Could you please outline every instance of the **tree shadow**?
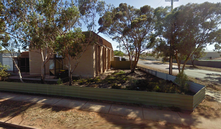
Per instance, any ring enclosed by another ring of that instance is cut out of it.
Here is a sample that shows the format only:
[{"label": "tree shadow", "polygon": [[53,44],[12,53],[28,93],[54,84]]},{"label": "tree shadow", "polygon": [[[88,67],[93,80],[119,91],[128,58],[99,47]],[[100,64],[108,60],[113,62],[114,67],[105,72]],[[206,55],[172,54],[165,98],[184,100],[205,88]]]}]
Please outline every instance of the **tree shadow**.
[{"label": "tree shadow", "polygon": [[25,102],[20,101],[16,101],[9,99],[7,100],[1,101],[0,104],[0,119],[6,122],[21,114],[22,114],[29,108],[34,105],[35,105],[35,103]]},{"label": "tree shadow", "polygon": [[221,75],[219,74],[206,74],[206,77],[203,78],[206,80],[208,80],[214,83],[218,83],[221,84]]},{"label": "tree shadow", "polygon": [[165,63],[155,62],[146,62],[142,64],[152,65],[151,64],[157,65],[161,65]]}]

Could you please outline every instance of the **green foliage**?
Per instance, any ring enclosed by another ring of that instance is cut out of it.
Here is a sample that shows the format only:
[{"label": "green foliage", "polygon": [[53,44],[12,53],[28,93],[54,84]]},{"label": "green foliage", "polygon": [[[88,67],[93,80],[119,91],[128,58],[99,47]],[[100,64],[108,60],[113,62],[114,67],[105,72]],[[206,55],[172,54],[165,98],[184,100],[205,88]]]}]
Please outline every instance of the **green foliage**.
[{"label": "green foliage", "polygon": [[149,41],[150,38],[153,32],[155,19],[154,20],[153,10],[150,6],[146,5],[142,7],[139,9],[137,9],[132,6],[125,4],[127,3],[122,3],[118,6],[120,7],[113,8],[109,8],[109,10],[106,10],[104,14],[100,17],[99,21],[99,25],[100,25],[99,31],[106,34],[112,38],[114,40],[115,40],[120,43],[120,44],[127,53],[127,55],[131,58],[128,58],[132,61],[136,62],[132,64],[131,71],[132,72],[134,71],[136,64],[139,59],[139,55],[145,50],[150,42]]},{"label": "green foliage", "polygon": [[189,89],[189,84],[186,82],[188,82],[188,78],[186,74],[183,72],[179,73],[176,77],[176,78],[174,82],[178,84],[184,92],[187,92]]},{"label": "green foliage", "polygon": [[93,78],[81,79],[77,81],[79,85],[87,85],[97,83],[97,84],[101,82],[100,77],[97,77]]},{"label": "green foliage", "polygon": [[68,55],[72,56],[70,57],[75,57],[80,54],[83,50],[83,44],[85,41],[85,37],[83,33],[82,33],[80,28],[76,28],[74,32],[72,31],[66,33],[66,35],[58,36],[56,39],[55,46],[56,44],[55,51],[56,51],[61,55],[64,57],[66,57]]},{"label": "green foliage", "polygon": [[112,89],[121,89],[121,86],[117,86],[119,85],[117,83],[113,83],[111,86]]},{"label": "green foliage", "polygon": [[114,55],[117,56],[124,56],[125,55],[122,51],[114,50]]},{"label": "green foliage", "polygon": [[125,72],[121,70],[121,71],[113,73],[112,75],[118,75],[125,74]]},{"label": "green foliage", "polygon": [[171,55],[176,58],[177,62],[180,60],[184,60],[184,64],[183,67],[185,67],[186,62],[192,58],[194,54],[199,57],[202,55],[203,51],[207,44],[210,44],[221,41],[218,37],[219,30],[219,26],[221,18],[220,8],[221,8],[220,3],[212,3],[207,2],[200,4],[191,4],[183,5],[174,9],[171,13],[170,8],[166,7],[160,7],[155,9],[155,15],[157,19],[155,26],[155,34],[156,39],[154,40],[155,44],[154,52],[160,56],[167,57]]},{"label": "green foliage", "polygon": [[[19,0],[4,0],[0,7],[4,7],[3,15],[1,15],[0,19],[1,19],[4,19],[7,25],[6,31],[10,38],[18,40],[18,44],[17,44],[13,40],[12,44],[17,45],[20,45],[20,47],[25,48],[28,46],[32,49],[39,49],[42,57],[42,63],[41,65],[42,69],[46,62],[51,58],[53,54],[59,53],[65,55],[70,54],[71,57],[76,57],[83,49],[80,43],[84,43],[84,37],[81,31],[80,25],[83,23],[87,26],[89,30],[93,30],[96,13],[101,13],[105,3],[100,1],[94,0],[80,0],[74,1],[52,0],[25,0],[27,1]],[[3,26],[0,20],[0,27]],[[44,77],[44,73],[40,74]],[[99,9],[96,8],[99,6]],[[6,34],[3,36],[6,37]]]},{"label": "green foliage", "polygon": [[80,79],[78,82],[79,85],[87,85],[88,83],[87,79]]},{"label": "green foliage", "polygon": [[2,65],[0,62],[0,76],[3,80],[4,79],[10,75],[10,74],[5,71],[10,67],[6,65]]},{"label": "green foliage", "polygon": [[57,84],[62,84],[63,82],[61,78],[59,78],[57,82]]},{"label": "green foliage", "polygon": [[205,50],[203,47],[199,47],[196,51],[195,50],[192,56],[192,59],[190,60],[198,60],[200,58],[204,57],[206,55]]},{"label": "green foliage", "polygon": [[[217,51],[219,53],[221,52],[221,40],[220,41],[219,43],[216,43],[214,46],[215,48],[214,51]],[[221,38],[220,38],[221,39]]]}]

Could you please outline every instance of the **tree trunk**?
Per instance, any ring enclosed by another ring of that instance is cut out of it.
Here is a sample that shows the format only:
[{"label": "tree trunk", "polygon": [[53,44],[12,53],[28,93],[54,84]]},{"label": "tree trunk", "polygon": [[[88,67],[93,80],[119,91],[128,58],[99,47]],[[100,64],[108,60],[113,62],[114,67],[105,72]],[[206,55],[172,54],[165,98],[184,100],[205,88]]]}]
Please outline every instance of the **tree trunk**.
[{"label": "tree trunk", "polygon": [[45,76],[44,69],[45,71],[44,63],[44,61],[41,66],[41,83],[44,84],[45,82]]},{"label": "tree trunk", "polygon": [[183,74],[185,66],[188,60],[185,60],[184,64],[183,62],[182,72]]},{"label": "tree trunk", "polygon": [[69,73],[69,86],[72,86],[72,73]]},{"label": "tree trunk", "polygon": [[180,74],[180,60],[179,62],[177,51],[176,53],[175,57],[176,55],[176,61],[178,66],[178,70]]},{"label": "tree trunk", "polygon": [[130,65],[130,69],[132,74],[134,72],[133,67],[133,61],[131,55],[129,55]]},{"label": "tree trunk", "polygon": [[139,55],[140,51],[137,55],[137,57],[134,63],[134,69],[133,67],[134,71],[136,67],[139,60],[140,53]]},{"label": "tree trunk", "polygon": [[14,59],[12,58],[13,61],[15,66],[17,69],[18,70],[19,78],[22,83],[24,83],[22,79],[22,77],[20,69]]},{"label": "tree trunk", "polygon": [[194,60],[191,61],[193,67],[196,67],[194,63],[196,61]]},{"label": "tree trunk", "polygon": [[71,58],[72,57],[68,56],[68,70],[69,76],[68,74],[69,78],[69,86],[73,85],[72,84],[72,78],[71,65]]},{"label": "tree trunk", "polygon": [[133,63],[132,61],[131,73],[134,73],[135,71],[135,66],[137,58],[137,54],[135,54],[135,58]]},{"label": "tree trunk", "polygon": [[172,75],[172,70],[173,64],[172,60],[173,61],[172,55],[170,55],[169,64],[169,74]]}]

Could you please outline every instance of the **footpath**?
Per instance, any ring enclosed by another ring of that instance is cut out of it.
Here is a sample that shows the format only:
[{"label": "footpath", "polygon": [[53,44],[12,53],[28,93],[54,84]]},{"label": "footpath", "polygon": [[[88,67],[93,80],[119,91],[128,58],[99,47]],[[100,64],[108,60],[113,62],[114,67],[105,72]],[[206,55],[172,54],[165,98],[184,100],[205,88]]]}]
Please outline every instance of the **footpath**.
[{"label": "footpath", "polygon": [[[84,111],[95,112],[101,113],[121,116],[125,116],[131,118],[137,118],[156,121],[164,121],[169,123],[183,125],[187,125],[194,128],[203,128],[208,129],[206,128],[215,129],[221,129],[221,118],[219,118],[211,120],[201,116],[193,116],[191,112],[175,112],[168,109],[166,110],[159,110],[155,108],[148,107],[148,108],[136,106],[131,106],[121,105],[106,103],[99,102],[87,100],[81,100],[69,98],[57,97],[45,96],[33,95],[16,93],[4,92],[0,92],[0,102],[7,100],[29,102],[39,104],[44,104],[53,106],[68,107],[66,108],[76,109]],[[12,119],[8,120],[0,119],[0,124],[3,124],[1,123],[16,125],[27,128],[34,128],[21,125],[20,124],[15,122],[12,117]]]}]

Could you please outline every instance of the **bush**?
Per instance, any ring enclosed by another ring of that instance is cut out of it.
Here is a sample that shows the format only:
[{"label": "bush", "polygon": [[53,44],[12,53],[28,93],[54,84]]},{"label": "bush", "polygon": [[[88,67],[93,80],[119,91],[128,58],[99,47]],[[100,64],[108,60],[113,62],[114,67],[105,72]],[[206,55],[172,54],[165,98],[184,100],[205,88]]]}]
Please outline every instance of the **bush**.
[{"label": "bush", "polygon": [[57,82],[57,84],[62,84],[63,82],[60,77]]},{"label": "bush", "polygon": [[6,70],[10,67],[6,65],[2,65],[0,62],[0,77],[5,80],[10,74],[6,72]]},{"label": "bush", "polygon": [[188,78],[186,74],[183,72],[179,73],[176,77],[176,78],[174,82],[178,84],[181,88],[182,91],[187,92],[189,89],[189,84],[186,82],[188,82]]},{"label": "bush", "polygon": [[78,84],[81,85],[87,84],[86,85],[88,84],[87,79],[80,79]]}]

